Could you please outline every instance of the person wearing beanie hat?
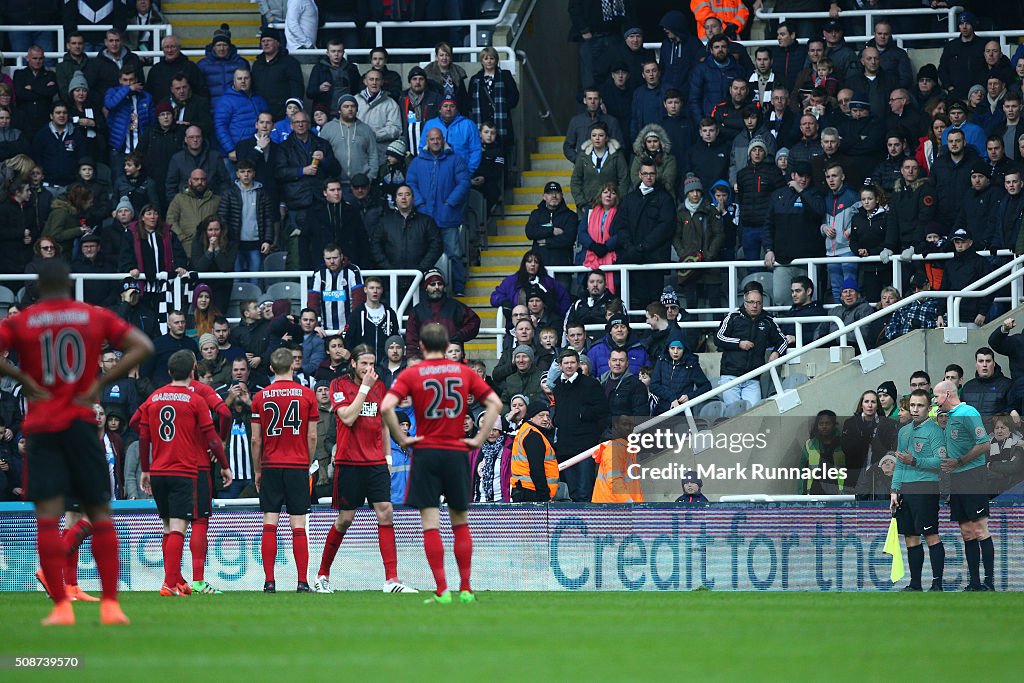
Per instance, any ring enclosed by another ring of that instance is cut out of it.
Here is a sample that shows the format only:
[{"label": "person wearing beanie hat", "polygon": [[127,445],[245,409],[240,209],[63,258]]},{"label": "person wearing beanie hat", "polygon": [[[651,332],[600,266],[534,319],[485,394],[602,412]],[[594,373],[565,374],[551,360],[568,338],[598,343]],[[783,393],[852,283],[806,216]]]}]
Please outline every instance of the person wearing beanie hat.
[{"label": "person wearing beanie hat", "polygon": [[388,155],[391,155],[400,159],[404,159],[408,151],[407,146],[405,141],[401,139],[396,139],[389,144],[386,149]]},{"label": "person wearing beanie hat", "polygon": [[76,71],[72,77],[68,85],[68,90],[69,94],[73,94],[75,90],[81,89],[87,92],[90,90],[88,82],[82,71]]},{"label": "person wearing beanie hat", "polygon": [[[673,243],[681,263],[696,263],[708,260],[715,260],[724,242],[725,231],[721,215],[707,196],[699,176],[688,174],[683,184],[682,202],[677,211],[677,223]],[[719,269],[685,269],[677,271],[676,284],[681,286],[683,295],[689,305],[697,305],[701,299],[707,299],[707,306],[716,307],[722,305],[721,293],[722,275]],[[663,344],[659,344],[652,360],[664,354]],[[679,329],[673,320],[671,327],[675,330]],[[654,347],[648,346],[649,356]],[[763,147],[755,155],[764,152]],[[678,298],[673,304],[679,305]]]},{"label": "person wearing beanie hat", "polygon": [[885,417],[894,419],[898,419],[899,415],[899,407],[898,403],[899,399],[898,391],[895,382],[888,380],[880,384],[876,390],[879,400],[880,413]]},{"label": "person wearing beanie hat", "polygon": [[392,334],[385,340],[383,355],[378,359],[376,368],[380,378],[384,383],[385,387],[390,388],[395,378],[407,365],[405,350],[405,341],[399,334]]},{"label": "person wearing beanie hat", "polygon": [[205,47],[205,56],[198,62],[197,66],[204,75],[208,92],[212,102],[217,102],[219,98],[229,91],[233,83],[235,70],[240,67],[249,68],[249,63],[239,55],[237,47],[232,44],[230,26],[223,22],[218,29],[214,31],[212,43]]},{"label": "person wearing beanie hat", "polygon": [[[861,296],[861,290],[856,277],[846,277],[841,284],[841,291],[839,299],[841,306],[836,310],[845,325],[850,325],[857,321],[874,313],[876,309],[866,299]],[[821,323],[818,327],[817,338],[838,330],[836,323]],[[872,339],[869,344],[873,346],[876,340]]]},{"label": "person wearing beanie hat", "polygon": [[286,51],[283,32],[279,29],[264,27],[260,33],[260,53],[254,59],[251,70],[252,93],[264,98],[275,121],[283,119],[285,113],[285,101],[290,97],[298,97],[303,94],[301,72],[301,66],[297,59]]},{"label": "person wearing beanie hat", "polygon": [[640,368],[649,363],[645,346],[631,331],[628,317],[621,313],[615,313],[606,322],[606,335],[596,342],[588,351],[588,355],[593,364],[594,377],[599,377],[608,371],[610,354],[613,349],[622,349],[626,350],[629,363],[629,369],[634,375],[638,375]]},{"label": "person wearing beanie hat", "polygon": [[761,260],[765,233],[765,226],[772,196],[776,190],[784,184],[781,172],[774,163],[774,157],[769,158],[769,146],[760,135],[755,135],[747,145],[747,163],[741,166],[737,165],[735,180],[741,225],[740,233],[744,259],[749,260]]},{"label": "person wearing beanie hat", "polygon": [[217,345],[217,340],[215,336],[211,333],[205,333],[199,336],[198,344],[200,349],[200,352],[203,353],[203,347],[211,343],[215,348]]},{"label": "person wearing beanie hat", "polygon": [[544,379],[543,374],[547,368],[539,368],[536,362],[536,352],[529,344],[520,344],[514,348],[511,356],[515,372],[505,379],[505,388],[501,395],[502,401],[506,407],[510,405],[511,399],[515,394],[523,394],[532,399],[543,396],[540,383]]},{"label": "person wearing beanie hat", "polygon": [[777,167],[783,175],[784,178],[788,176],[788,171],[790,151],[788,147],[780,147],[775,154],[775,163]]},{"label": "person wearing beanie hat", "polygon": [[559,480],[558,461],[550,439],[552,435],[551,406],[545,398],[539,397],[530,401],[527,408],[526,419],[519,429],[512,444],[511,453],[511,476],[510,481],[512,502],[547,502],[555,497]]},{"label": "person wearing beanie hat", "polygon": [[970,11],[963,11],[957,18],[960,35],[949,40],[943,47],[938,66],[938,80],[944,88],[957,97],[965,97],[969,89],[976,81],[979,68],[983,74],[987,66],[984,61],[984,46],[987,40],[976,35],[977,18]]},{"label": "person wearing beanie hat", "polygon": [[709,502],[708,498],[702,493],[702,481],[697,472],[691,470],[682,478],[681,483],[683,494],[678,497],[675,501],[677,503],[700,504]]}]

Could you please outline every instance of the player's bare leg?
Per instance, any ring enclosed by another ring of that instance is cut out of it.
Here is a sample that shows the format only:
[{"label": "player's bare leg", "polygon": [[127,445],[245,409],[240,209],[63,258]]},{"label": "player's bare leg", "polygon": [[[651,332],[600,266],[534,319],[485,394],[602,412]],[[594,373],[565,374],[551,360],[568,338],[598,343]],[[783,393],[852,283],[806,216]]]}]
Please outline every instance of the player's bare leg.
[{"label": "player's bare leg", "polygon": [[79,561],[79,549],[81,545],[93,532],[93,527],[90,519],[81,513],[68,510],[65,515],[65,529],[62,536],[66,549],[66,562],[64,576],[67,595],[72,601],[99,602],[100,599],[88,594],[78,585],[77,572]]},{"label": "player's bare leg", "polygon": [[264,512],[263,517],[263,527],[261,541],[261,553],[265,576],[264,592],[276,593],[276,584],[274,570],[277,552],[277,527],[279,519],[279,513]]},{"label": "player's bare leg", "polygon": [[74,625],[75,619],[71,603],[66,594],[63,578],[64,556],[64,547],[59,530],[59,521],[64,511],[64,501],[62,495],[53,498],[37,501],[35,505],[37,521],[37,542],[41,571],[45,579],[45,586],[49,595],[54,602],[54,606],[49,616],[42,621],[43,626],[62,625]]},{"label": "player's bare leg", "polygon": [[296,592],[304,593],[313,592],[308,582],[308,563],[309,559],[307,534],[306,532],[308,515],[289,515],[292,538],[293,556],[296,564],[297,576],[297,585]]},{"label": "player's bare leg", "polygon": [[164,582],[160,590],[160,595],[166,597],[187,597],[191,592],[181,573],[181,566],[184,544],[184,537],[188,524],[188,520],[179,518],[172,518],[163,520],[165,531],[163,549],[163,555],[165,571]]},{"label": "player's bare leg", "polygon": [[444,549],[439,532],[439,509],[434,507],[420,509],[424,549],[430,567],[435,580],[436,588],[434,594],[424,602],[429,603],[451,604],[451,596],[447,589],[444,565]]}]

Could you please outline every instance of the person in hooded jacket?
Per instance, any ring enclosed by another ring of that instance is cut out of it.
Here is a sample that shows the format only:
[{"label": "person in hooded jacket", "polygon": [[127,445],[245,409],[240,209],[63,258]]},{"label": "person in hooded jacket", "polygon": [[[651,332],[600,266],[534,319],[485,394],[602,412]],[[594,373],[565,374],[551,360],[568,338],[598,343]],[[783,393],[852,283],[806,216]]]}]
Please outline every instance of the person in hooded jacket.
[{"label": "person in hooded jacket", "polygon": [[634,154],[629,173],[630,178],[638,178],[641,163],[649,158],[655,162],[659,183],[675,200],[678,174],[676,159],[671,153],[672,147],[672,142],[664,128],[658,124],[650,123],[643,127],[634,140],[632,149]]},{"label": "person in hooded jacket", "polygon": [[666,89],[676,89],[684,93],[689,91],[691,75],[696,66],[707,56],[707,50],[701,42],[690,33],[684,13],[678,10],[670,10],[664,15],[659,23],[665,34],[666,38],[662,40],[659,52],[659,63],[662,69],[662,79]]},{"label": "person in hooded jacket", "polygon": [[[988,260],[978,254],[970,231],[961,227],[953,231],[952,236],[954,251],[954,258],[944,262],[942,282],[942,291],[957,291],[965,288],[988,275],[992,271]],[[986,322],[990,306],[995,295],[993,294],[980,298],[965,298],[961,300],[959,314],[960,324],[969,328],[978,328]],[[938,326],[943,327],[948,321],[948,299],[941,299],[939,310]]]},{"label": "person in hooded jacket", "polygon": [[687,352],[681,340],[673,339],[667,344],[667,354],[656,362],[651,375],[650,390],[659,399],[654,414],[661,414],[685,402],[696,398],[712,389],[710,382],[700,366],[699,356],[692,352]]}]

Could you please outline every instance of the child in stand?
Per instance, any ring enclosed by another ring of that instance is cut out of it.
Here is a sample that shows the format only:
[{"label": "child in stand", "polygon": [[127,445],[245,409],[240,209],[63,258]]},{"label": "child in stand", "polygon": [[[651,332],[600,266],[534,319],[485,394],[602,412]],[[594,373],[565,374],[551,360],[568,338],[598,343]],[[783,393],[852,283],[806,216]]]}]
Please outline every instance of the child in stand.
[{"label": "child in stand", "polygon": [[500,144],[496,141],[497,131],[496,125],[490,121],[485,121],[480,125],[481,161],[471,180],[472,187],[482,193],[487,203],[488,215],[497,204],[501,203],[505,165],[504,152]]},{"label": "child in stand", "polygon": [[737,238],[740,218],[738,205],[734,201],[733,191],[726,180],[718,180],[711,186],[710,193],[712,204],[719,212],[723,227],[723,235],[722,246],[718,255],[710,260],[718,260],[723,261],[736,259]]},{"label": "child in stand", "polygon": [[285,104],[285,108],[286,116],[280,121],[276,122],[270,134],[271,140],[277,144],[281,144],[288,138],[292,131],[291,120],[296,113],[303,110],[303,101],[297,98],[289,98]]},{"label": "child in stand", "polygon": [[310,131],[319,136],[321,133],[323,128],[330,120],[330,116],[327,104],[323,103],[317,103],[313,109],[313,125]]},{"label": "child in stand", "polygon": [[559,334],[556,327],[546,326],[540,329],[538,336],[540,347],[537,351],[537,359],[535,363],[535,367],[544,368],[549,368],[553,362],[558,349]]},{"label": "child in stand", "polygon": [[389,144],[386,151],[386,159],[379,169],[377,176],[382,196],[387,199],[389,206],[394,207],[394,200],[397,189],[406,182],[407,164],[407,147],[405,141],[401,139],[396,139]]},{"label": "child in stand", "polygon": [[[404,504],[410,463],[409,450],[402,448],[392,437],[391,442],[390,472],[391,488],[391,503],[398,505]],[[396,414],[401,429],[404,435],[414,435],[410,412],[398,410]]]},{"label": "child in stand", "polygon": [[834,100],[839,89],[839,82],[834,73],[834,64],[830,58],[822,58],[817,64],[815,70],[815,75],[813,81],[815,87],[824,89],[828,96]]},{"label": "child in stand", "polygon": [[690,470],[684,477],[681,482],[682,484],[683,494],[676,499],[675,503],[686,503],[691,504],[708,503],[709,501],[702,493],[702,481],[697,474],[697,472]]}]

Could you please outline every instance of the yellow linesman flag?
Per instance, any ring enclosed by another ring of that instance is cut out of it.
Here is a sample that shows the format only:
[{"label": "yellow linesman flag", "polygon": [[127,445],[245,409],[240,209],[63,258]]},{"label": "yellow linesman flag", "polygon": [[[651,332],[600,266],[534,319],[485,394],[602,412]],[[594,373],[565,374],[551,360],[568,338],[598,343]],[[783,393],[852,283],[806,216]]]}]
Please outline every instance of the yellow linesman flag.
[{"label": "yellow linesman flag", "polygon": [[894,583],[903,578],[905,574],[902,555],[902,547],[900,541],[896,518],[891,518],[883,550],[883,552],[892,556],[892,563],[890,573],[890,580]]}]

